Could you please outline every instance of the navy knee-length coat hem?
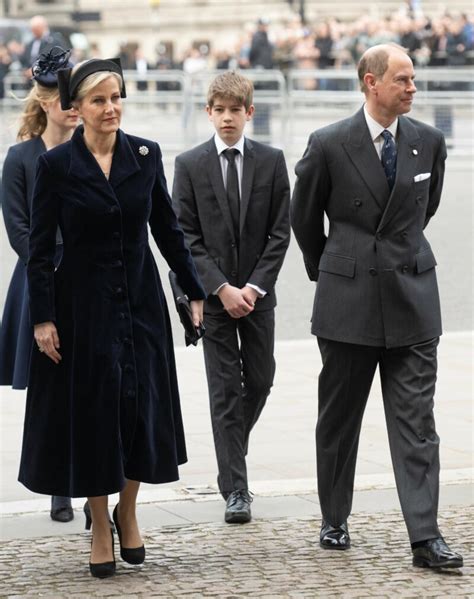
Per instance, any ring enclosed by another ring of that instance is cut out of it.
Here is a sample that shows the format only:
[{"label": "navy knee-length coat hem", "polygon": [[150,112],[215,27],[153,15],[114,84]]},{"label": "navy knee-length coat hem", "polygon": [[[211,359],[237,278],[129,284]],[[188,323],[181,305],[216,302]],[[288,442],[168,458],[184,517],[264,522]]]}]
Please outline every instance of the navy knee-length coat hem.
[{"label": "navy knee-length coat hem", "polygon": [[[31,316],[34,324],[54,320],[58,331],[62,361],[57,365],[34,347],[31,362],[19,480],[34,492],[66,496],[95,496],[113,493],[123,488],[127,479],[153,483],[171,482],[178,479],[178,466],[187,460],[181,414],[169,315],[158,271],[148,241],[148,225],[161,252],[191,299],[204,299],[205,294],[171,205],[166,185],[159,146],[154,142],[118,132],[109,181],[84,143],[82,126],[74,134],[72,140],[46,153],[39,159],[33,200],[28,277]],[[55,236],[58,223],[63,237],[63,257],[58,269],[54,268]]]}]

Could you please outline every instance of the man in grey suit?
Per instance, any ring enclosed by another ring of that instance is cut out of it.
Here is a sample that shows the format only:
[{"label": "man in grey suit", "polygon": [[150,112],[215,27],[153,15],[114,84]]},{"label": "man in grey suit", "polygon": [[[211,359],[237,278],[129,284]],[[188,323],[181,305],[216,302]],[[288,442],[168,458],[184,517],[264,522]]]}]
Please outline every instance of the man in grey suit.
[{"label": "man in grey suit", "polygon": [[218,465],[218,486],[226,502],[225,521],[231,523],[244,523],[251,519],[246,463],[249,435],[263,408],[272,385],[275,371],[274,351],[274,309],[276,304],[275,285],[290,240],[289,203],[289,184],[285,160],[282,151],[251,140],[243,135],[244,127],[254,113],[252,102],[253,85],[249,80],[236,72],[226,72],[217,76],[209,88],[207,112],[217,132],[210,140],[177,157],[173,189],[173,200],[199,274],[208,295],[204,311],[205,334],[203,341],[215,446]]},{"label": "man in grey suit", "polygon": [[[442,538],[437,523],[439,480],[439,443],[432,411],[437,367],[437,348],[441,327],[440,308],[435,269],[436,260],[423,232],[438,206],[442,190],[446,152],[442,132],[404,115],[410,111],[415,91],[413,64],[403,48],[392,43],[369,48],[359,62],[358,75],[367,102],[354,116],[312,133],[305,154],[296,167],[297,178],[291,210],[292,225],[303,255],[309,278],[317,283],[312,319],[312,332],[318,339],[323,365],[319,380],[319,405],[316,432],[318,489],[323,519],[319,543],[326,549],[349,549],[350,541],[347,519],[351,511],[357,451],[363,413],[377,366],[379,367],[390,448],[398,492],[413,551],[413,565],[425,567],[462,567],[462,557],[452,552]],[[329,233],[325,235],[324,214],[329,219]]]}]

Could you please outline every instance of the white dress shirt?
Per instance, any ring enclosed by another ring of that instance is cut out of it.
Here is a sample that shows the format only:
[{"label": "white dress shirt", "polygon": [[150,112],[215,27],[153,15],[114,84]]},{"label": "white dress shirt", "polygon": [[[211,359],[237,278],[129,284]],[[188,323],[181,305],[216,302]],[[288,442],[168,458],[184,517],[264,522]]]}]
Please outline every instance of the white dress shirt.
[{"label": "white dress shirt", "polygon": [[[220,163],[223,178],[224,186],[226,189],[228,161],[223,152],[228,149],[235,149],[239,152],[235,157],[235,161],[238,178],[239,190],[239,197],[241,200],[242,190],[242,183],[243,163],[245,139],[244,134],[234,145],[229,146],[221,139],[216,132],[214,139]],[[247,286],[252,288],[258,293],[260,297],[264,297],[267,293],[256,285],[249,282],[248,281]],[[214,291],[215,296],[221,288],[229,283],[225,283]]]},{"label": "white dress shirt", "polygon": [[364,111],[365,117],[370,134],[379,158],[381,160],[381,155],[384,139],[381,134],[386,128],[392,134],[395,142],[397,144],[396,137],[398,126],[398,116],[390,126],[385,128],[376,121],[369,113],[365,104],[364,105]]}]

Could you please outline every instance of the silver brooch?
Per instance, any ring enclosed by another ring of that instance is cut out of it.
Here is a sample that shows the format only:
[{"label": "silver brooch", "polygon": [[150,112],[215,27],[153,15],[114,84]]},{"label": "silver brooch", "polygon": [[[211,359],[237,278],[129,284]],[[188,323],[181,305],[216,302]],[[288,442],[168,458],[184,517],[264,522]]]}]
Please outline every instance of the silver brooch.
[{"label": "silver brooch", "polygon": [[146,156],[149,152],[149,148],[147,146],[141,145],[143,146],[140,146],[138,151],[142,156]]}]

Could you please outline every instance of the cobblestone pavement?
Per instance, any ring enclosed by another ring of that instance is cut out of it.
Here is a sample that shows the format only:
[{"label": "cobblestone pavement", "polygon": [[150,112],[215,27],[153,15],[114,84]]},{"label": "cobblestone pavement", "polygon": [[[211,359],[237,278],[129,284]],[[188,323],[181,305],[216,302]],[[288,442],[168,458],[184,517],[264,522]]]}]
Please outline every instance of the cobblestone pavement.
[{"label": "cobblestone pavement", "polygon": [[319,523],[314,517],[256,520],[244,526],[219,523],[154,528],[144,531],[148,558],[142,568],[126,567],[122,561],[118,561],[116,577],[105,580],[91,579],[88,570],[88,533],[31,540],[12,541],[1,544],[0,597],[5,598],[33,597],[60,598],[119,597],[130,599],[141,597],[217,597],[221,598],[254,597],[264,598],[361,597],[468,597],[474,594],[473,576],[472,527],[474,508],[465,506],[444,510],[440,520],[442,530],[455,549],[463,553],[466,566],[461,570],[438,572],[412,567],[405,527],[399,512],[389,512],[372,515],[359,514],[351,517],[352,550],[345,552],[330,552],[320,549],[317,542]]}]

